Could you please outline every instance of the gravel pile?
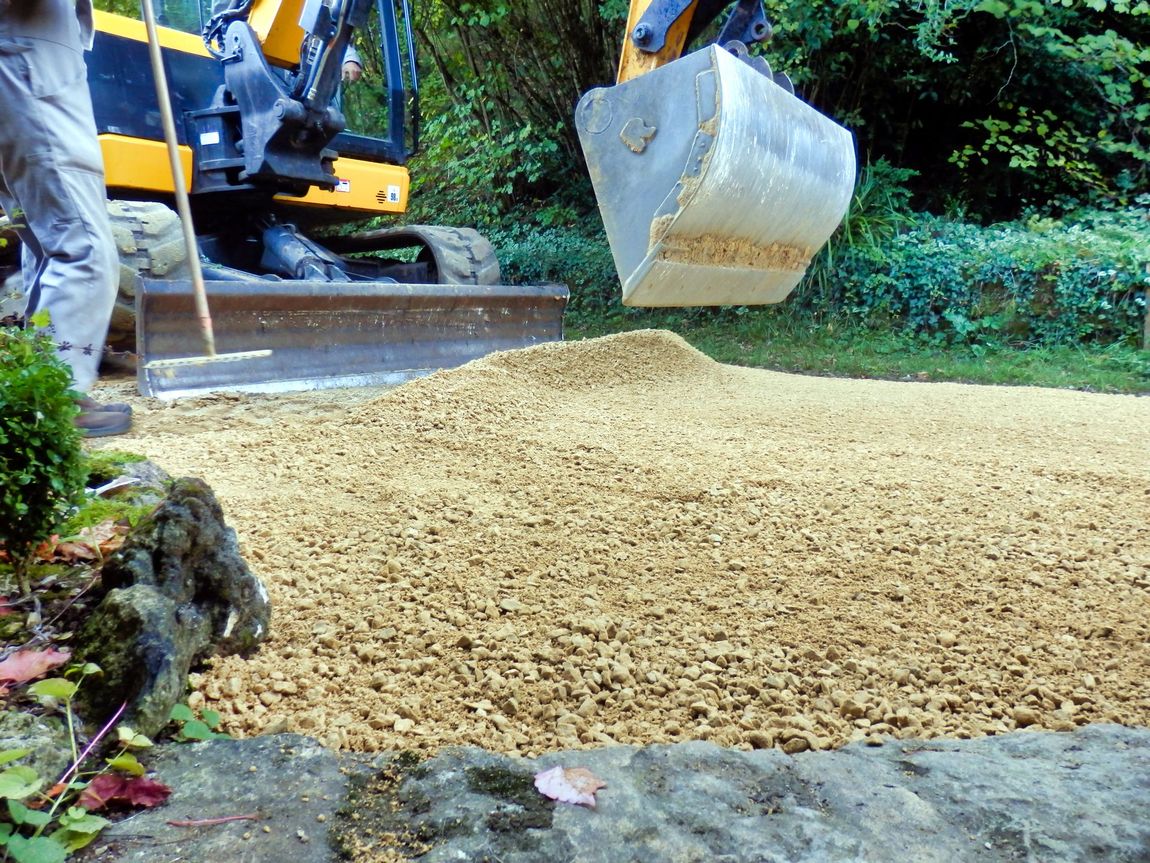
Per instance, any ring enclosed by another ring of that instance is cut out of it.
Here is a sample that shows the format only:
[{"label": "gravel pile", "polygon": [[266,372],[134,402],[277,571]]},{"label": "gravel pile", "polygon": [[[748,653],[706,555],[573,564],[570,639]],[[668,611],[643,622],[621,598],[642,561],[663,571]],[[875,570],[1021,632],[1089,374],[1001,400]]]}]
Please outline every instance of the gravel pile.
[{"label": "gravel pile", "polygon": [[142,452],[175,475],[200,475],[214,488],[253,568],[267,583],[274,602],[272,640],[252,660],[227,659],[195,678],[192,703],[217,709],[234,735],[295,730],[342,750],[436,749],[457,743],[528,755],[575,747],[708,740],[722,745],[801,752],[885,737],[977,737],[1025,727],[1065,731],[1092,722],[1150,725],[1150,564],[1149,399],[1045,390],[810,378],[717,365],[672,334],[648,331],[497,355],[387,392],[213,397],[165,406],[137,399],[137,433],[115,446]]}]

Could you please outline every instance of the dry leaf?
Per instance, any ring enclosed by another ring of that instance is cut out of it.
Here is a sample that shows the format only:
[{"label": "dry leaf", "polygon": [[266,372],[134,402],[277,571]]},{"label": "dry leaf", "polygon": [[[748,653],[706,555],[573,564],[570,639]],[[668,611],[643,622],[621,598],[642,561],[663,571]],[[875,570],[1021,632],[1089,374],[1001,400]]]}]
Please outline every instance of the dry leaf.
[{"label": "dry leaf", "polygon": [[125,521],[108,520],[100,524],[82,528],[76,536],[63,540],[57,535],[53,535],[36,549],[36,558],[44,562],[87,563],[105,558],[122,545],[130,529],[130,524]]},{"label": "dry leaf", "polygon": [[68,661],[72,655],[67,651],[59,651],[50,648],[41,652],[28,649],[17,651],[0,662],[0,683],[19,684],[38,678],[50,670]]},{"label": "dry leaf", "polygon": [[565,768],[557,766],[535,775],[534,782],[536,789],[545,796],[559,802],[587,806],[593,809],[596,805],[595,792],[601,788],[606,787],[606,783],[584,768]]},{"label": "dry leaf", "polygon": [[119,521],[109,520],[100,524],[81,529],[80,538],[98,548],[101,555],[105,557],[122,546],[130,530],[130,524],[124,520]]},{"label": "dry leaf", "polygon": [[81,793],[77,803],[89,811],[97,811],[111,804],[152,808],[164,803],[172,791],[169,787],[160,782],[142,777],[128,778],[112,774],[101,774],[93,779]]},{"label": "dry leaf", "polygon": [[86,542],[72,541],[64,541],[57,544],[53,550],[51,560],[68,563],[83,562],[98,560],[100,556],[96,548]]}]

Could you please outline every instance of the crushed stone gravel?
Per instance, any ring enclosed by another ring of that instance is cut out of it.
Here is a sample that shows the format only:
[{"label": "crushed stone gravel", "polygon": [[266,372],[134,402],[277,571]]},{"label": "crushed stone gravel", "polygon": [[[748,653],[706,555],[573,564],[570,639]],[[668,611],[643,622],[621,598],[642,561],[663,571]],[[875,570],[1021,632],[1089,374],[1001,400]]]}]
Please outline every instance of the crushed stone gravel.
[{"label": "crushed stone gravel", "polygon": [[459,743],[526,755],[584,746],[708,740],[724,745],[800,752],[889,737],[978,737],[1024,728],[1066,731],[1091,722],[1150,725],[1150,399],[1052,390],[813,378],[717,364],[669,332],[645,331],[500,354],[390,390],[347,390],[268,396],[226,394],[167,403],[131,397],[127,383],[102,387],[100,398],[128,399],[136,406],[135,433],[98,446],[141,452],[174,475],[200,476],[215,489],[253,570],[265,580],[274,602],[272,639],[249,661],[231,657],[194,676],[191,704],[216,709],[233,735],[297,731],[344,750],[434,750]]}]

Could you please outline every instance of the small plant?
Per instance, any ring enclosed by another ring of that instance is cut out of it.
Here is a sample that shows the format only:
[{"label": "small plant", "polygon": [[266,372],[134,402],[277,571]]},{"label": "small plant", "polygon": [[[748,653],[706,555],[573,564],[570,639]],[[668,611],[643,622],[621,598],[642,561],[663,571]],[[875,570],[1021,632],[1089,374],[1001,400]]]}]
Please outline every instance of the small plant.
[{"label": "small plant", "polygon": [[199,711],[198,717],[194,710],[186,704],[177,704],[172,709],[169,720],[177,726],[172,738],[178,742],[196,742],[214,739],[223,739],[231,737],[226,733],[220,731],[221,718],[217,711],[206,709]]},{"label": "small plant", "polygon": [[13,863],[64,863],[70,854],[90,844],[110,821],[92,812],[115,802],[139,806],[157,806],[167,798],[170,789],[156,781],[144,778],[145,769],[132,751],[151,747],[151,740],[123,726],[117,727],[118,749],[98,770],[88,772],[81,769],[121,715],[119,710],[83,750],[79,751],[73,700],[85,678],[100,673],[99,666],[89,663],[70,667],[64,677],[43,679],[27,687],[26,692],[47,708],[64,712],[72,748],[71,767],[52,785],[31,766],[14,764],[31,753],[26,749],[0,751],[0,766],[9,765],[0,771],[0,799],[4,800],[6,812],[0,814],[0,848]]},{"label": "small plant", "polygon": [[51,342],[40,328],[46,321],[40,320],[29,330],[0,329],[0,541],[25,591],[30,553],[49,533],[82,492],[85,476],[79,434],[72,422],[78,410],[74,402],[69,369],[56,355]]}]

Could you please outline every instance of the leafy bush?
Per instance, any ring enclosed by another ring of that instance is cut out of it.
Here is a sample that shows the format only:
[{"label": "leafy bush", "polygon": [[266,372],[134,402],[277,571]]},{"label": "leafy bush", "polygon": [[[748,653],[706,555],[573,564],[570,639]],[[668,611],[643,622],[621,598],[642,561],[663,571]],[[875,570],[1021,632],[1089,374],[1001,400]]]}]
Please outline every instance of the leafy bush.
[{"label": "leafy bush", "polygon": [[35,330],[0,329],[0,541],[19,568],[34,545],[47,536],[81,492],[86,475],[80,443],[80,435],[72,423],[78,409],[73,398],[69,368],[58,358],[48,337]]},{"label": "leafy bush", "polygon": [[529,122],[521,126],[511,126],[495,119],[485,127],[464,106],[455,106],[444,113],[428,120],[425,131],[426,150],[413,160],[413,194],[409,220],[446,224],[485,224],[515,210],[540,182],[549,177],[561,176],[568,171],[557,140],[558,128],[540,129]]},{"label": "leafy bush", "polygon": [[496,250],[501,266],[504,281],[521,284],[560,282],[567,285],[571,293],[568,315],[603,314],[620,308],[620,287],[613,260],[602,226],[596,218],[575,224],[545,226],[522,224],[491,230],[488,235]]},{"label": "leafy bush", "polygon": [[904,0],[843,0],[832,4],[771,0],[766,8],[776,27],[767,55],[773,67],[790,73],[804,97],[854,132],[861,152],[920,172],[914,187],[919,207],[942,211],[956,200],[973,213],[989,219],[1017,218],[1023,206],[1042,205],[1056,197],[1126,204],[1150,177],[1147,92],[1150,87],[1150,21],[1145,3],[1110,0],[1040,3],[1029,0],[953,0],[945,3]]},{"label": "leafy bush", "polygon": [[1139,208],[1118,212],[1084,212],[1072,220],[1042,219],[985,227],[923,215],[915,226],[884,243],[847,249],[828,274],[842,286],[841,306],[851,316],[875,324],[893,321],[927,339],[941,343],[969,344],[1003,342],[1018,345],[1135,344],[1141,331],[1145,303],[1144,292],[1150,265],[1150,211]]},{"label": "leafy bush", "polygon": [[848,212],[828,243],[816,254],[808,274],[788,303],[799,306],[806,312],[817,314],[835,310],[841,299],[841,287],[837,265],[844,254],[853,249],[878,247],[915,223],[910,203],[912,194],[907,185],[917,173],[912,170],[894,167],[884,159],[879,159],[860,170]]}]

